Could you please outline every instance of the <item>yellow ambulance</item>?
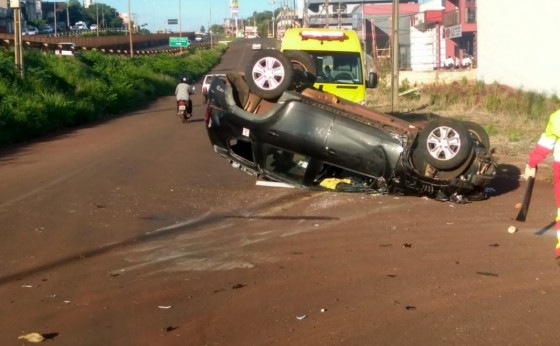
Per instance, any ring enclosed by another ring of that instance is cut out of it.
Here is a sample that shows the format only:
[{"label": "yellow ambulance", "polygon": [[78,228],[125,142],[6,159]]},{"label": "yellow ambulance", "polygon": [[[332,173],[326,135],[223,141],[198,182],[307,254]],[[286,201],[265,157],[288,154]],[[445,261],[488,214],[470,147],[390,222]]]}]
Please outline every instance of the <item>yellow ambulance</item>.
[{"label": "yellow ambulance", "polygon": [[318,89],[335,95],[350,101],[361,104],[365,103],[366,88],[375,88],[377,84],[377,74],[373,73],[366,74],[364,70],[364,56],[357,33],[353,30],[310,28],[293,28],[287,30],[282,40],[281,51],[285,53],[303,51],[311,55],[315,64],[317,78],[314,86]]}]

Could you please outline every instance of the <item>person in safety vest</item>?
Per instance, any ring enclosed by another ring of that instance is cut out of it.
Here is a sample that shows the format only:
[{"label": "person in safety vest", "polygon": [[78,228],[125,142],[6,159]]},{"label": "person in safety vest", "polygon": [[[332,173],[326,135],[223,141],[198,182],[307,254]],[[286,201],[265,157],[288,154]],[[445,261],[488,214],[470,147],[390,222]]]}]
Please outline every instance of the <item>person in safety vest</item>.
[{"label": "person in safety vest", "polygon": [[552,113],[549,118],[547,125],[545,129],[537,143],[530,153],[528,159],[523,177],[526,181],[530,177],[535,177],[536,173],[537,165],[543,161],[548,155],[553,154],[554,189],[554,193],[557,206],[556,227],[557,242],[555,251],[556,255],[556,262],[560,267],[560,109]]}]

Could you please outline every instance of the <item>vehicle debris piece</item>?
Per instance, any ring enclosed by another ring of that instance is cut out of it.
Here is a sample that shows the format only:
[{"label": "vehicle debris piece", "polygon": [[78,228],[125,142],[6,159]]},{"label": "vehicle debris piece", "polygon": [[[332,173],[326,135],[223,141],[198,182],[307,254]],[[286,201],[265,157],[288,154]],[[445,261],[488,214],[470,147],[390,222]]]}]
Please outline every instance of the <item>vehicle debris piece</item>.
[{"label": "vehicle debris piece", "polygon": [[18,339],[22,339],[33,343],[39,343],[45,340],[46,338],[41,334],[34,332],[33,333],[29,333],[24,335],[19,336]]},{"label": "vehicle debris piece", "polygon": [[159,305],[158,308],[161,309],[170,309],[174,306],[170,305]]},{"label": "vehicle debris piece", "polygon": [[306,316],[308,315],[300,315],[302,316],[297,316],[296,318],[301,321],[302,320],[308,317]]},{"label": "vehicle debris piece", "polygon": [[482,272],[478,271],[477,273],[476,271],[476,274],[485,276],[498,277],[499,275],[499,274],[488,272]]},{"label": "vehicle debris piece", "polygon": [[234,285],[233,284],[232,289],[239,289],[247,286],[248,285],[244,284],[239,283],[239,284]]},{"label": "vehicle debris piece", "polygon": [[406,306],[406,308],[405,306],[406,310],[416,310],[416,307],[414,306]]},{"label": "vehicle debris piece", "polygon": [[411,248],[412,246],[412,244],[410,243],[404,243],[402,246],[402,247],[407,248]]}]

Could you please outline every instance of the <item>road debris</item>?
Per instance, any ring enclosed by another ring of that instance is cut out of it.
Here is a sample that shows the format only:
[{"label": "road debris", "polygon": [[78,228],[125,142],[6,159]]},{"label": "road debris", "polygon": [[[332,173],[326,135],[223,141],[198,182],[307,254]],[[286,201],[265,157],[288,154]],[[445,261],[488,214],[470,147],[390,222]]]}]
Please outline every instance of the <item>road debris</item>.
[{"label": "road debris", "polygon": [[476,271],[476,274],[485,276],[498,277],[499,275],[495,273],[487,272],[482,272],[478,271],[477,273]]},{"label": "road debris", "polygon": [[32,333],[31,333],[19,336],[18,339],[22,339],[28,341],[28,342],[37,343],[41,342],[45,340],[45,337],[41,334],[34,332]]},{"label": "road debris", "polygon": [[159,305],[158,308],[161,309],[170,309],[174,306],[170,305]]},{"label": "road debris", "polygon": [[308,315],[300,315],[302,316],[297,316],[296,318],[301,321],[302,320],[308,317],[306,316]]}]

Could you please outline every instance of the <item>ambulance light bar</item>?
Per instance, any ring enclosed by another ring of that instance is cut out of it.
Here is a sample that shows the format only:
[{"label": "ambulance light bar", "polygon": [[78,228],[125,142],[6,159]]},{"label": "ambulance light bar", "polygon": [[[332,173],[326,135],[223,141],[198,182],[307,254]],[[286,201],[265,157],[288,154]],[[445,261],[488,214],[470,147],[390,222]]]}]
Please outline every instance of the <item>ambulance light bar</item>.
[{"label": "ambulance light bar", "polygon": [[324,41],[332,41],[336,40],[343,41],[348,38],[345,34],[345,33],[341,31],[335,32],[310,31],[303,31],[299,33],[302,39],[303,40],[312,39]]}]

